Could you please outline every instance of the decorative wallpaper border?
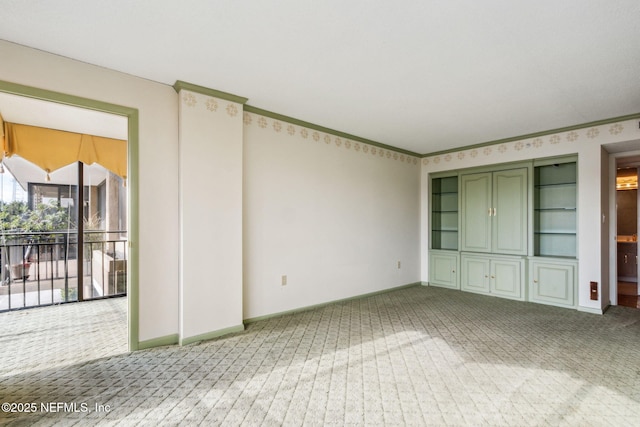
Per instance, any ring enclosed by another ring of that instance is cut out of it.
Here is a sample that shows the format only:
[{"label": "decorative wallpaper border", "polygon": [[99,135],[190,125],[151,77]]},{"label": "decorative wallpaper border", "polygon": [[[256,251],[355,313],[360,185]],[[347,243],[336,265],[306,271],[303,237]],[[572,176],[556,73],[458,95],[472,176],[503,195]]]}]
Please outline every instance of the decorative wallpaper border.
[{"label": "decorative wallpaper border", "polygon": [[298,135],[303,139],[308,141],[332,146],[338,149],[347,150],[366,155],[374,156],[403,163],[414,166],[419,164],[419,158],[395,151],[359,141],[346,138],[326,132],[322,132],[314,129],[296,125],[272,118],[261,115],[248,112],[244,112],[243,117],[244,126],[255,126],[265,131],[272,132],[290,137]]},{"label": "decorative wallpaper border", "polygon": [[[431,165],[440,165],[448,163],[452,165],[468,158],[472,159],[486,157],[498,162],[496,158],[510,152],[523,152],[526,150],[534,151],[547,146],[556,146],[562,144],[577,144],[581,142],[596,142],[600,141],[603,143],[610,142],[611,138],[622,134],[625,129],[626,123],[622,122],[594,126],[525,139],[507,142],[498,143],[481,147],[474,147],[467,149],[424,157],[421,163],[426,166]],[[531,158],[537,157],[534,153]]]},{"label": "decorative wallpaper border", "polygon": [[[321,126],[252,106],[246,104],[248,98],[242,97],[213,89],[178,80],[173,86],[174,90],[178,93],[181,100],[187,107],[195,107],[198,102],[195,95],[209,97],[205,103],[210,111],[216,112],[218,102],[230,101],[231,103],[242,104],[242,111],[249,113],[262,116],[267,120],[275,120],[293,127],[305,128],[310,132],[316,132],[338,138],[352,141],[372,148],[376,147],[376,153],[380,148],[384,152],[398,153],[398,156],[391,155],[390,157],[399,159],[403,154],[405,158],[414,158],[418,159],[423,157],[421,154],[382,143]],[[230,115],[235,110],[227,105],[227,108],[231,110]]]},{"label": "decorative wallpaper border", "polygon": [[[244,111],[243,116],[244,126],[256,126],[262,130],[269,131],[289,137],[299,136],[303,139],[332,146],[336,148],[399,162],[414,166],[419,164],[419,157],[407,154],[360,141],[340,135],[290,123],[284,120]],[[212,114],[223,114],[231,118],[236,117],[242,111],[238,107],[238,103],[233,100],[228,100],[188,90],[180,90],[180,99],[183,105],[188,108],[205,110]]]},{"label": "decorative wallpaper border", "polygon": [[248,98],[242,97],[180,81],[176,81],[174,88],[178,93],[184,106],[195,108],[199,102],[198,98],[202,96],[206,99],[203,104],[207,110],[213,113],[224,112],[231,118],[236,117],[242,110],[244,126],[257,126],[261,129],[290,136],[300,135],[304,139],[316,142],[322,142],[340,149],[348,150],[414,165],[454,166],[464,160],[485,158],[493,162],[500,162],[499,156],[532,151],[530,158],[540,157],[534,151],[547,147],[584,142],[597,142],[601,144],[615,142],[616,137],[634,129],[633,123],[640,118],[640,114],[631,115],[588,123],[560,129],[501,140],[430,155],[423,155],[361,138],[254,107],[246,105]]},{"label": "decorative wallpaper border", "polygon": [[[235,102],[231,101],[227,101],[212,97],[206,97],[203,103],[200,95],[196,96],[193,92],[185,91],[181,93],[181,100],[184,105],[189,108],[201,108],[197,105],[202,103],[208,112],[217,113],[219,109],[225,112],[230,117],[234,117],[238,115],[239,109]],[[220,104],[224,104],[221,108]]]}]

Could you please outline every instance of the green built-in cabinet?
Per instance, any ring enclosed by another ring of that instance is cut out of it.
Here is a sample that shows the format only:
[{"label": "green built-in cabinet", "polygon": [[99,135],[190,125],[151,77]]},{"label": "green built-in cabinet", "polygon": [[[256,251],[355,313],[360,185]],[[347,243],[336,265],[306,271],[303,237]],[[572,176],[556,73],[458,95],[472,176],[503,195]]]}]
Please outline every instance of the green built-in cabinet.
[{"label": "green built-in cabinet", "polygon": [[577,162],[575,157],[559,159],[534,160],[533,213],[533,256],[529,260],[528,289],[529,301],[564,307],[575,307],[577,303],[577,220],[578,216],[577,203]]},{"label": "green built-in cabinet", "polygon": [[429,281],[431,285],[455,289],[459,289],[459,255],[458,251],[459,243],[459,182],[457,173],[452,174],[438,175],[432,177],[431,181],[430,226],[431,247],[429,262]]},{"label": "green built-in cabinet", "polygon": [[529,301],[539,303],[564,307],[575,307],[577,300],[577,285],[576,281],[577,271],[577,262],[565,259],[541,258],[534,257],[529,260]]},{"label": "green built-in cabinet", "polygon": [[461,289],[465,291],[487,294],[520,300],[524,300],[524,260],[520,257],[516,257],[492,255],[483,255],[466,253],[462,253],[461,258],[461,266],[462,274]]},{"label": "green built-in cabinet", "polygon": [[575,307],[577,302],[577,156],[572,156],[465,170],[447,175],[439,174],[431,177],[430,238],[430,284],[472,292],[565,307]]},{"label": "green built-in cabinet", "polygon": [[575,162],[535,165],[534,170],[534,255],[539,256],[564,257],[575,258],[577,246],[577,170]]},{"label": "green built-in cabinet", "polygon": [[518,168],[493,172],[474,173],[461,175],[461,251],[521,255],[527,255],[527,184],[528,168]]},{"label": "green built-in cabinet", "polygon": [[459,255],[457,251],[436,250],[432,250],[430,255],[429,264],[430,279],[429,284],[436,286],[454,289],[460,289],[459,274]]}]

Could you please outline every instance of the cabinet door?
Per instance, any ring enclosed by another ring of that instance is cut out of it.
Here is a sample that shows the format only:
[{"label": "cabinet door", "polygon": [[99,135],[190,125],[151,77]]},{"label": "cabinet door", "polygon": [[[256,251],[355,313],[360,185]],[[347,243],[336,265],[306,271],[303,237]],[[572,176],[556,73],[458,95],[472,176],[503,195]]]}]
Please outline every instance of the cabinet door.
[{"label": "cabinet door", "polygon": [[523,290],[523,268],[524,264],[523,260],[513,260],[493,259],[491,262],[490,276],[491,274],[490,289],[491,293],[503,297],[522,300],[524,295]]},{"label": "cabinet door", "polygon": [[461,176],[461,190],[462,194],[461,205],[461,241],[462,251],[481,252],[491,252],[491,218],[491,173],[478,173]]},{"label": "cabinet door", "polygon": [[490,269],[490,262],[489,258],[479,257],[466,257],[463,255],[461,259],[461,264],[462,276],[461,287],[464,291],[487,294],[490,293],[490,283],[489,279]]},{"label": "cabinet door", "polygon": [[532,261],[530,270],[529,291],[529,297],[530,301],[544,304],[568,307],[574,307],[576,302],[575,297],[575,280],[574,276],[575,266],[571,264],[552,263],[540,261]]},{"label": "cabinet door", "polygon": [[434,252],[430,254],[429,279],[429,285],[455,289],[459,289],[458,274],[458,255]]},{"label": "cabinet door", "polygon": [[493,244],[492,252],[497,253],[515,255],[527,255],[527,168],[494,172],[493,177],[493,206],[495,210],[493,218],[492,237]]}]

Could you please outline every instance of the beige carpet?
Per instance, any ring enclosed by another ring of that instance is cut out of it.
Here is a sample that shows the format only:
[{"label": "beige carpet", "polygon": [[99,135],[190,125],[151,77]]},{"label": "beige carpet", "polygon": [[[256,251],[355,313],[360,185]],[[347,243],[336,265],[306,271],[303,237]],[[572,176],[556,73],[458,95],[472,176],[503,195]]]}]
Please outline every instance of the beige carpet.
[{"label": "beige carpet", "polygon": [[[0,422],[18,425],[191,425],[268,426],[293,425],[475,425],[505,426],[572,425],[640,425],[640,310],[614,306],[604,316],[429,287],[414,287],[367,298],[350,301],[250,324],[244,333],[184,347],[173,346],[120,355],[126,346],[125,299],[90,302],[0,315],[0,402],[37,403],[36,413],[0,413]],[[55,311],[92,306],[90,317],[85,314],[68,322]],[[40,403],[63,402],[69,405],[60,412],[42,411]],[[71,326],[69,332],[50,335],[65,326],[53,326],[53,318]],[[84,363],[90,357],[103,358]],[[71,403],[80,409],[73,413]],[[113,346],[103,344],[114,339]]]}]

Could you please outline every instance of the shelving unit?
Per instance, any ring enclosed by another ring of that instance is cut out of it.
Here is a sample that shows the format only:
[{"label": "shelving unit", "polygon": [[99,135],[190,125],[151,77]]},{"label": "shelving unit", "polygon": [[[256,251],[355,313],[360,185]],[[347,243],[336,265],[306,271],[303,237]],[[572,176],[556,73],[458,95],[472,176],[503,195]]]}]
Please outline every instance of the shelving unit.
[{"label": "shelving unit", "polygon": [[535,166],[534,171],[534,256],[542,256],[572,258],[576,258],[577,238],[577,170],[575,162]]},{"label": "shelving unit", "polygon": [[432,178],[432,185],[431,231],[431,249],[458,250],[458,176],[448,176],[450,177]]},{"label": "shelving unit", "polygon": [[491,165],[457,171],[440,172],[430,176],[430,220],[429,285],[574,309],[578,303],[578,238],[577,234],[578,204],[577,154],[497,165]]}]

